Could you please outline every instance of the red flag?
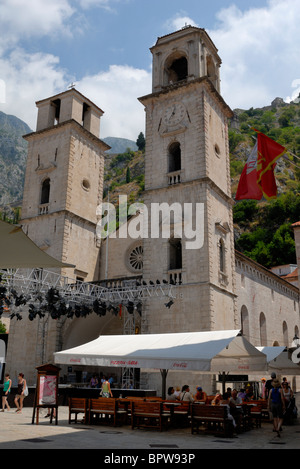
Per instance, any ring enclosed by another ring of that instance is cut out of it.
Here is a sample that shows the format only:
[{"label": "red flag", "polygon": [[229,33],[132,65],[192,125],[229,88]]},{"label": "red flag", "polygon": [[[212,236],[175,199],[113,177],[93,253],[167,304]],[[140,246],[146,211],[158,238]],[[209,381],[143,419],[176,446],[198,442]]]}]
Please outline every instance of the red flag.
[{"label": "red flag", "polygon": [[254,129],[258,133],[257,144],[258,148],[257,157],[257,183],[259,187],[260,187],[264,197],[268,200],[276,198],[277,194],[277,188],[274,173],[275,166],[277,161],[281,156],[287,152],[286,148],[271,139],[264,134]]},{"label": "red flag", "polygon": [[245,165],[240,178],[235,198],[237,200],[247,199],[251,199],[260,200],[263,195],[261,190],[257,183],[257,142],[256,142]]}]

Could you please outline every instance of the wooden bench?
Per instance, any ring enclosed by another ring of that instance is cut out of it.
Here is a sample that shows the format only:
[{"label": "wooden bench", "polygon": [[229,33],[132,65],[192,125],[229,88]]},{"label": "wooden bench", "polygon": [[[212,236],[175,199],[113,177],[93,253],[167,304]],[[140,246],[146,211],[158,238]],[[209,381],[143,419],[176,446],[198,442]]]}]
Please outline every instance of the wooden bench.
[{"label": "wooden bench", "polygon": [[[84,414],[83,419],[83,423],[87,423],[87,399],[83,398],[76,398],[70,397],[69,400],[69,423],[70,425],[73,420],[76,424],[77,422],[77,418],[78,414],[82,413]],[[72,421],[72,414],[75,414],[75,417]]]},{"label": "wooden bench", "polygon": [[89,399],[88,410],[89,419],[89,424],[93,422],[94,418],[98,422],[102,421],[107,424],[113,423],[111,425],[116,426],[125,423],[127,415],[126,409],[118,408],[118,400],[114,398],[99,398],[97,399]]},{"label": "wooden bench", "polygon": [[157,428],[161,431],[168,426],[168,421],[170,414],[164,411],[162,402],[157,402],[141,401],[133,400],[131,403],[131,425],[132,429],[136,428]]},{"label": "wooden bench", "polygon": [[269,420],[269,413],[267,404],[267,400],[262,399],[260,400],[256,400],[244,401],[244,405],[247,405],[250,409],[249,415],[251,420],[255,422],[255,426],[258,428],[261,427],[261,423],[262,419],[266,419]]},{"label": "wooden bench", "polygon": [[[190,401],[166,400],[163,403],[163,407],[164,411],[170,413],[171,421],[172,426],[178,426],[182,427],[190,424]],[[175,407],[171,407],[173,403]]]},{"label": "wooden bench", "polygon": [[232,436],[233,432],[233,425],[232,421],[228,416],[228,407],[220,405],[216,406],[212,405],[200,405],[194,402],[191,406],[191,433],[200,433],[200,427],[204,427],[202,431],[215,434],[222,434],[225,436]]}]

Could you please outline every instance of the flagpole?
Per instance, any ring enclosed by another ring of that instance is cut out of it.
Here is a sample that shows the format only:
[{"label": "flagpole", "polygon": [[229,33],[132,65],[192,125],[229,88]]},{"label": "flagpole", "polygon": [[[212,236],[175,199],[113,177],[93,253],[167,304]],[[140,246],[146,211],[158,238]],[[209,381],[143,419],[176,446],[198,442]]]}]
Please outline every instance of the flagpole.
[{"label": "flagpole", "polygon": [[[288,156],[283,155],[283,158],[289,161],[289,163],[297,168],[299,168],[300,170],[300,166],[289,160]],[[292,155],[295,156],[297,155]]]},{"label": "flagpole", "polygon": [[105,264],[105,278],[107,281],[108,273],[108,253],[109,235],[109,190],[108,193],[108,216],[107,229],[106,246]]}]

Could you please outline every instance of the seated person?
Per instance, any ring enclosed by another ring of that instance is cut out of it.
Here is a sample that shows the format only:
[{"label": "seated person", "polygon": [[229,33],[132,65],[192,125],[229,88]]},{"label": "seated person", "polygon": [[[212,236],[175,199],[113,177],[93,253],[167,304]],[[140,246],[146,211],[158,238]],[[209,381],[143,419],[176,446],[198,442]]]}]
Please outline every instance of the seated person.
[{"label": "seated person", "polygon": [[227,391],[223,394],[223,399],[226,400],[227,400],[231,397],[231,393],[232,391],[231,387],[229,387],[225,390]]},{"label": "seated person", "polygon": [[252,388],[248,387],[247,387],[245,391],[245,394],[243,398],[244,401],[251,401],[249,400],[253,399],[253,395]]},{"label": "seated person", "polygon": [[186,401],[193,402],[194,400],[194,399],[191,393],[188,385],[184,385],[182,388],[182,392],[180,393],[179,400],[182,401]]},{"label": "seated person", "polygon": [[233,416],[238,426],[239,424],[240,426],[242,419],[243,412],[241,406],[243,402],[241,397],[239,397],[236,389],[232,390],[232,395],[228,402],[230,410],[231,415]]},{"label": "seated person", "polygon": [[177,400],[177,398],[173,387],[169,387],[168,390],[167,396],[167,400]]},{"label": "seated person", "polygon": [[202,390],[202,387],[196,387],[197,391],[194,397],[195,401],[202,402],[206,402],[207,398],[207,394]]},{"label": "seated person", "polygon": [[218,392],[212,401],[211,400],[211,405],[220,405],[220,404],[222,400],[222,395],[219,393]]},{"label": "seated person", "polygon": [[238,397],[242,399],[244,399],[246,395],[245,391],[246,390],[242,388],[238,393]]}]

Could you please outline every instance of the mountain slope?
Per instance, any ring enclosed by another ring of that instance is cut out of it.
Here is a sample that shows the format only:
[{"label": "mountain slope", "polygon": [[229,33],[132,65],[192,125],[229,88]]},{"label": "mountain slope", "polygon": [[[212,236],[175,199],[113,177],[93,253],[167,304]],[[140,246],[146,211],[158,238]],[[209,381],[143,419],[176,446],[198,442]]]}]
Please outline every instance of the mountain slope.
[{"label": "mountain slope", "polygon": [[[274,202],[260,201],[241,201],[234,204],[235,240],[236,248],[264,266],[269,267],[273,265],[295,263],[295,248],[291,223],[300,220],[300,133],[300,103],[285,104],[281,98],[276,98],[271,105],[261,108],[245,110],[239,109],[234,110],[234,117],[229,126],[229,141],[232,195],[234,199],[240,175],[254,144],[255,133],[253,127],[264,133],[284,146],[295,155],[291,160],[282,158],[277,162],[275,172],[278,190],[278,197]],[[144,153],[136,150],[136,143],[126,139],[110,137],[102,139],[112,147],[105,157],[104,198],[118,206],[118,195],[127,195],[129,204],[143,200],[145,161]],[[29,126],[17,118],[0,113],[0,162],[1,176],[0,183],[0,205],[3,209],[6,205],[17,206],[21,204],[26,161],[27,144],[21,136],[30,132]]]},{"label": "mountain slope", "polygon": [[27,144],[21,136],[31,131],[26,123],[14,116],[0,112],[0,172],[1,176],[0,181],[0,206],[16,202],[22,199],[23,188],[27,154]]}]

